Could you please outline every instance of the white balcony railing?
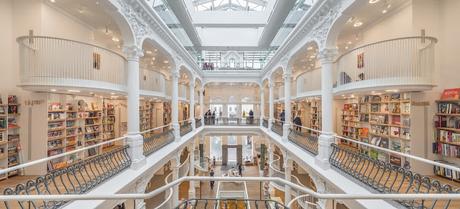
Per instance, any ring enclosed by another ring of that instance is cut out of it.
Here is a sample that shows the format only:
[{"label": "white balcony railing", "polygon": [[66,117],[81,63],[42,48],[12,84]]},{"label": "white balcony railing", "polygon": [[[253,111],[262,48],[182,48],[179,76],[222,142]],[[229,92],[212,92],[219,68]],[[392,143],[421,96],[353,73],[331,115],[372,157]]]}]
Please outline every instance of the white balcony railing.
[{"label": "white balcony railing", "polygon": [[344,92],[359,89],[369,89],[383,87],[402,87],[431,88],[433,85],[432,73],[434,70],[434,47],[437,40],[431,37],[406,37],[382,41],[362,46],[351,50],[340,56],[337,60],[337,64],[334,75],[335,77],[334,92]]},{"label": "white balcony railing", "polygon": [[297,77],[296,81],[297,89],[296,87],[297,93],[297,97],[301,97],[316,96],[320,95],[321,91],[321,68],[316,68],[312,70],[304,73]]},{"label": "white balcony railing", "polygon": [[141,90],[145,91],[145,93],[150,92],[155,92],[158,94],[164,95],[164,94],[166,90],[166,84],[165,77],[162,73],[155,71],[151,70],[143,69],[141,74],[140,75],[140,86]]},{"label": "white balcony railing", "polygon": [[126,86],[126,59],[121,55],[113,51],[91,44],[65,39],[41,36],[25,36],[17,38],[20,53],[19,57],[20,61],[20,85],[25,86],[61,86],[80,87],[100,89],[105,89],[117,91],[124,91]]}]

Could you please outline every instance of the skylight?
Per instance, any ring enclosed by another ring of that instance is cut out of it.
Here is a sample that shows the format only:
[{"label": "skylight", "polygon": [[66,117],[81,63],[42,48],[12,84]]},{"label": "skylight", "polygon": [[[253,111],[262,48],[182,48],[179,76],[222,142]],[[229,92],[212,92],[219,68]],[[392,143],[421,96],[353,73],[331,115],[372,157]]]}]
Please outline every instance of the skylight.
[{"label": "skylight", "polygon": [[264,11],[267,5],[267,0],[192,0],[193,5],[195,9],[195,11]]}]

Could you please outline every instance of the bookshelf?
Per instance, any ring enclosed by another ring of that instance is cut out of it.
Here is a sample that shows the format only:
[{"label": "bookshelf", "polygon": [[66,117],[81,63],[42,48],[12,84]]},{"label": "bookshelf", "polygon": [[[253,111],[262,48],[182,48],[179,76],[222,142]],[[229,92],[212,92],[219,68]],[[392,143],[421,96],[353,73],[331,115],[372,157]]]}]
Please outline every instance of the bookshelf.
[{"label": "bookshelf", "polygon": [[437,112],[434,117],[435,133],[435,143],[433,143],[433,153],[438,154],[444,157],[451,157],[460,158],[460,100],[437,100],[436,103],[437,108]]},{"label": "bookshelf", "polygon": [[[116,114],[115,116],[115,105],[112,103],[110,103],[105,100],[103,100],[103,109],[102,124],[103,128],[102,141],[107,141],[115,138],[116,137],[115,130]],[[114,143],[110,143],[106,145],[103,145],[103,151],[109,149],[115,145]]]},{"label": "bookshelf", "polygon": [[148,130],[152,128],[152,118],[153,106],[151,102],[149,101],[142,101],[141,100],[139,109],[140,119],[140,130],[143,131]]},{"label": "bookshelf", "polygon": [[[21,162],[21,153],[20,136],[19,132],[20,128],[19,123],[18,124],[20,114],[19,110],[20,104],[16,95],[8,95],[7,112],[7,135],[8,143],[7,147],[8,167],[18,166]],[[20,170],[16,170],[8,173],[8,177],[20,174]]]},{"label": "bookshelf", "polygon": [[[342,114],[342,135],[348,138],[400,152],[406,153],[410,153],[410,109],[411,103],[410,94],[406,93],[394,93],[392,94],[370,95],[365,95],[352,99],[343,105]],[[355,143],[342,141],[343,144],[360,149],[361,152],[368,154],[371,158],[387,161],[398,166],[402,166],[403,161],[399,156],[391,155],[363,146],[359,146]]]},{"label": "bookshelf", "polygon": [[[321,130],[321,100],[319,99],[314,99],[309,102],[309,111],[308,113],[310,117],[309,118],[309,127],[316,130]],[[316,132],[313,132],[313,134],[316,134]]]}]

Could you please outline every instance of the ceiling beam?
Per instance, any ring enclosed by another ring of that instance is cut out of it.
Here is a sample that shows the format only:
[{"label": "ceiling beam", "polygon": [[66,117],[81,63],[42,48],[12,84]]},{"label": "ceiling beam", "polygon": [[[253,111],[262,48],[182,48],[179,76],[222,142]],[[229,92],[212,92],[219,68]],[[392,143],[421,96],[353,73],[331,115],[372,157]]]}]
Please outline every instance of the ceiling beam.
[{"label": "ceiling beam", "polygon": [[192,19],[190,14],[184,1],[171,0],[167,0],[169,6],[174,14],[177,18],[189,38],[194,46],[201,46],[201,40],[192,22]]},{"label": "ceiling beam", "polygon": [[283,25],[283,23],[295,5],[296,0],[277,0],[277,1],[270,16],[269,17],[268,22],[262,33],[261,37],[258,44],[261,47],[269,47],[271,42],[272,42],[275,37],[277,33]]}]

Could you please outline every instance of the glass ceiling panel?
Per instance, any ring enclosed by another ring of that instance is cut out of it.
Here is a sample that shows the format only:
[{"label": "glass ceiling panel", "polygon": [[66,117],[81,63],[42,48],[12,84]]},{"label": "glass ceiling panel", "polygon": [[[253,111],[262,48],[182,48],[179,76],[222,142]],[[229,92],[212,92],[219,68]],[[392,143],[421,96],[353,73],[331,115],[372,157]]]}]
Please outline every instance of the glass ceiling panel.
[{"label": "glass ceiling panel", "polygon": [[201,56],[199,56],[199,64],[203,70],[212,70],[223,69],[228,70],[237,69],[235,70],[248,69],[259,70],[263,68],[268,61],[273,57],[275,50],[261,51],[203,51]]},{"label": "glass ceiling panel", "polygon": [[273,40],[270,45],[271,47],[275,47],[280,46],[300,20],[310,9],[318,0],[297,0],[292,10],[291,10],[283,23],[283,26],[281,27]]},{"label": "glass ceiling panel", "polygon": [[192,0],[192,1],[195,11],[264,11],[267,5],[267,0]]},{"label": "glass ceiling panel", "polygon": [[191,46],[193,45],[190,39],[177,18],[172,11],[165,0],[145,0],[156,12],[171,30],[174,34],[184,46]]}]

